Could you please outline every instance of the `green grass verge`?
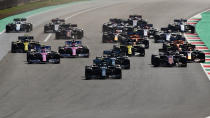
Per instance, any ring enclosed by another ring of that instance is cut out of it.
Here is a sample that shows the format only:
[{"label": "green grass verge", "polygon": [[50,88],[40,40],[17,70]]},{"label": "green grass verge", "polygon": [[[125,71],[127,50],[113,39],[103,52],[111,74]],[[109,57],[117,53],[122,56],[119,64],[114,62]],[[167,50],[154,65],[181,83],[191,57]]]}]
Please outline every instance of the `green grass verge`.
[{"label": "green grass verge", "polygon": [[210,12],[206,12],[202,14],[202,18],[201,21],[200,20],[196,26],[196,30],[199,36],[209,49],[210,49]]},{"label": "green grass verge", "polygon": [[0,10],[0,19],[6,18],[6,17],[21,13],[32,10],[39,8],[45,7],[48,6],[52,6],[60,4],[63,4],[71,2],[80,1],[84,1],[82,0],[40,0],[42,1],[32,2],[28,3],[14,7],[6,9]]}]

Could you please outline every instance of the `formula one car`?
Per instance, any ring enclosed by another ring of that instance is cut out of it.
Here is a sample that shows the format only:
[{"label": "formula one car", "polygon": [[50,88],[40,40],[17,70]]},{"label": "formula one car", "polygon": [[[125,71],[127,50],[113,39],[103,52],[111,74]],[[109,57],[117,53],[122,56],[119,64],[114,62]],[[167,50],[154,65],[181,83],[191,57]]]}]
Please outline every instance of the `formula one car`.
[{"label": "formula one car", "polygon": [[158,50],[163,52],[172,51],[174,52],[177,51],[181,54],[182,54],[187,58],[187,62],[188,62],[204,63],[205,61],[205,53],[201,51],[196,50],[195,45],[189,44],[191,43],[185,43],[180,41],[177,41],[169,43],[164,43],[163,45],[163,49]]},{"label": "formula one car", "polygon": [[113,49],[109,50],[105,50],[104,53],[105,55],[105,52],[109,52],[111,54],[109,55],[124,56],[145,56],[145,49],[144,45],[140,44],[141,45],[135,45],[129,44],[127,45],[115,45],[114,44]]},{"label": "formula one car", "polygon": [[72,27],[75,25],[69,24],[65,24],[61,25],[59,29],[56,33],[56,39],[82,39],[84,34],[83,31],[83,29],[79,29],[76,27]]},{"label": "formula one car", "polygon": [[60,54],[56,52],[52,51],[51,50],[51,46],[42,46],[38,49],[33,51],[27,52],[27,61],[29,64],[36,63],[48,63],[59,64],[60,62]]},{"label": "formula one car", "polygon": [[135,34],[131,34],[123,37],[122,35],[120,38],[120,42],[122,45],[126,45],[130,44],[135,45],[143,44],[146,49],[150,48],[149,47],[149,40],[147,38],[143,37],[139,36],[141,35]]},{"label": "formula one car", "polygon": [[33,41],[33,36],[19,36],[18,39],[18,41],[13,41],[11,44],[11,52],[14,53],[25,53],[32,50],[32,49],[36,50],[37,47],[41,47],[40,46],[39,42]]},{"label": "formula one car", "polygon": [[184,32],[187,33],[185,32],[190,33],[195,33],[195,26],[191,25],[189,25],[187,24],[187,20],[185,19],[175,19],[174,22],[174,24],[169,24],[168,27],[172,32]]},{"label": "formula one car", "polygon": [[186,56],[183,55],[178,53],[170,52],[165,53],[167,52],[163,53],[158,54],[160,55],[152,55],[151,58],[151,64],[155,67],[163,66],[170,67],[174,66],[181,67],[186,67],[187,65],[187,61]]},{"label": "formula one car", "polygon": [[102,42],[105,43],[110,43],[119,42],[119,36],[120,34],[119,33],[105,32],[104,31],[102,38]]},{"label": "formula one car", "polygon": [[67,41],[65,42],[65,46],[59,47],[58,52],[59,52],[61,57],[67,57],[65,58],[70,57],[87,57],[88,59],[89,55],[89,50],[87,46],[83,46],[81,43],[81,41],[76,41],[72,40],[74,41]]},{"label": "formula one car", "polygon": [[44,28],[44,33],[54,33],[59,30],[59,26],[64,23],[65,23],[65,20],[63,19],[55,18],[57,19],[52,19],[50,23],[45,25]]},{"label": "formula one car", "polygon": [[14,18],[14,23],[10,23],[6,25],[6,33],[15,32],[28,32],[32,31],[33,27],[31,23],[27,23],[25,18],[16,18],[15,20]]},{"label": "formula one car", "polygon": [[146,20],[143,20],[141,15],[130,15],[128,21],[129,25],[135,26],[134,27],[148,24]]},{"label": "formula one car", "polygon": [[114,57],[116,56],[104,56],[100,57],[96,57],[93,61],[94,64],[97,65],[102,65],[100,64],[105,63],[110,66],[111,65],[115,66],[116,65],[120,65],[122,69],[130,69],[130,61],[128,57],[126,56]]},{"label": "formula one car", "polygon": [[168,42],[177,40],[181,40],[185,41],[186,39],[179,33],[174,33],[162,31],[163,32],[156,32],[156,34],[154,36],[154,42],[157,43],[163,43],[167,41]]},{"label": "formula one car", "polygon": [[86,80],[95,79],[106,79],[110,78],[115,79],[121,79],[122,77],[121,67],[118,65],[114,66],[112,65],[108,65],[105,63],[103,63],[99,65],[86,66],[85,69],[85,76]]},{"label": "formula one car", "polygon": [[122,32],[125,26],[124,22],[120,23],[121,24],[110,22],[106,23],[104,23],[102,29],[103,32]]},{"label": "formula one car", "polygon": [[197,50],[193,50],[195,51],[183,51],[179,53],[182,54],[187,58],[187,62],[190,62],[193,63],[191,62],[196,63],[205,63],[205,53],[201,51]]}]

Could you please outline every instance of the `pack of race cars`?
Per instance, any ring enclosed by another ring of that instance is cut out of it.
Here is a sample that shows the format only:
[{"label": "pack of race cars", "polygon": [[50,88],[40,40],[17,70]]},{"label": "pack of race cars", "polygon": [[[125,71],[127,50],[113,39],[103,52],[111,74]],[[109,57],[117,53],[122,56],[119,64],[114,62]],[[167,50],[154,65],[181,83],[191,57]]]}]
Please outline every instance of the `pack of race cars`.
[{"label": "pack of race cars", "polygon": [[102,40],[103,43],[115,43],[115,45],[113,45],[113,49],[103,51],[103,56],[99,57],[96,57],[93,61],[93,65],[85,67],[85,78],[88,79],[105,79],[109,78],[116,79],[121,79],[122,77],[122,69],[130,69],[130,61],[129,57],[137,56],[138,57],[144,57],[145,55],[145,49],[149,49],[149,38],[153,37],[156,30],[154,29],[152,24],[148,24],[148,22],[141,18],[143,17],[139,15],[130,15],[128,19],[124,20],[125,19],[120,19],[114,18],[110,19],[109,22],[103,24],[102,29],[103,33]]},{"label": "pack of race cars", "polygon": [[183,33],[194,33],[195,31],[195,27],[187,24],[187,20],[183,19],[175,19],[174,22],[174,24],[169,24],[168,27],[162,28],[161,27],[161,31],[156,31],[155,35],[154,36],[154,42],[157,43],[163,43],[162,49],[159,49],[159,54],[154,55],[154,53],[151,57],[151,64],[156,67],[161,66],[169,66],[169,67],[173,66],[182,67],[186,67],[187,65],[187,63],[204,63],[205,61],[205,53],[196,49],[195,45],[188,43],[183,35]]},{"label": "pack of race cars", "polygon": [[[150,39],[154,39],[154,43],[161,43],[163,44],[161,49],[159,49],[159,54],[151,54],[151,63],[154,67],[165,66],[170,67],[174,66],[181,67],[186,67],[188,63],[201,63],[205,62],[205,54],[201,51],[196,50],[195,45],[188,43],[182,33],[194,33],[196,28],[192,25],[189,25],[185,19],[175,19],[173,24],[170,24],[166,27],[162,28],[159,30],[153,28],[153,24],[149,24],[146,20],[143,19],[141,15],[130,15],[128,19],[124,19],[112,18],[108,22],[103,24],[102,29],[103,34],[102,37],[102,43],[110,43],[114,44],[112,49],[106,50],[103,51],[103,56],[97,57],[93,60],[93,64],[85,67],[85,79],[106,79],[110,78],[115,79],[122,79],[122,70],[126,70],[130,69],[130,57],[144,57],[147,48],[148,50],[150,46]],[[65,23],[64,19],[55,18],[57,19],[52,19],[50,23],[44,25],[44,33],[55,33],[55,39],[64,39],[66,40],[63,46],[59,46],[57,51],[52,51],[51,46],[43,45],[39,42],[34,40],[34,36],[19,36],[17,41],[13,41],[11,44],[11,53],[26,53],[26,59],[29,64],[36,63],[48,63],[59,64],[62,57],[63,58],[79,58],[77,57],[89,58],[90,52],[88,47],[83,45],[81,40],[84,36],[84,32],[83,29],[78,28],[77,24]],[[31,23],[26,22],[25,18],[16,18],[13,23],[6,25],[6,33],[15,32],[28,32],[32,31],[33,27]]]},{"label": "pack of race cars", "polygon": [[[65,45],[64,46],[60,46],[58,47],[58,51],[53,51],[51,50],[51,46],[43,45],[39,42],[34,40],[34,36],[19,36],[17,41],[13,41],[11,44],[11,52],[14,53],[27,53],[26,59],[29,64],[36,63],[48,63],[59,64],[60,62],[60,58],[75,57],[84,57],[88,58],[89,56],[89,50],[87,46],[82,45],[82,40],[78,41],[77,39],[79,39],[83,38],[83,30],[78,28],[77,29],[77,24],[75,24],[65,23],[64,19],[55,18],[57,19],[52,19],[50,23],[45,25],[44,26],[44,33],[55,33],[56,37],[56,39],[68,39],[68,41],[65,41]],[[15,20],[14,18],[14,23],[11,23],[6,26],[6,31],[7,33],[14,32],[27,32],[32,31],[32,25],[31,23],[27,23],[25,18],[16,18]]]}]

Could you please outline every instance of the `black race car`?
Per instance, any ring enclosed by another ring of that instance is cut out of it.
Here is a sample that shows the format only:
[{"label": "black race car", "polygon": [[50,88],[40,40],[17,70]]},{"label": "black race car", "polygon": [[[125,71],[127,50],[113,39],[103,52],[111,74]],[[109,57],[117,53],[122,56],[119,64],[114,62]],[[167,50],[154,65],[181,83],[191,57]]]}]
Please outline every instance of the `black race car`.
[{"label": "black race car", "polygon": [[[172,41],[181,40],[185,41],[186,40],[185,37],[184,37],[179,33],[173,33],[169,31],[165,32],[166,31],[162,31],[160,32],[156,32],[156,34],[154,36],[154,42],[157,43],[161,43],[168,42]],[[166,28],[161,28],[164,29]]]},{"label": "black race car", "polygon": [[27,52],[27,61],[29,64],[36,63],[48,63],[59,64],[60,62],[60,54],[56,52],[52,51],[51,52],[51,47],[49,46],[42,46],[38,49],[33,51]]},{"label": "black race car", "polygon": [[89,55],[89,50],[87,46],[83,46],[81,43],[81,41],[66,41],[65,44],[65,46],[59,47],[58,52],[59,52],[61,57],[87,57],[88,59]]},{"label": "black race car", "polygon": [[130,61],[128,57],[126,56],[104,56],[100,57],[96,57],[93,61],[93,62],[95,65],[99,65],[103,63],[105,63],[110,66],[111,65],[115,66],[116,65],[120,65],[122,69],[130,69]]},{"label": "black race car", "polygon": [[188,33],[195,33],[195,26],[187,24],[187,20],[185,19],[175,19],[174,22],[174,24],[169,24],[168,27],[172,32],[182,32],[185,33],[183,32]]},{"label": "black race car", "polygon": [[114,44],[113,49],[109,50],[105,50],[104,53],[105,55],[105,53],[107,54],[109,53],[110,55],[123,56],[145,56],[145,49],[144,45],[140,44],[141,45],[134,45],[130,44],[128,45],[115,45]]},{"label": "black race car", "polygon": [[56,39],[82,39],[84,35],[83,29],[80,29],[74,26],[76,25],[72,24],[74,25],[70,24],[64,24],[60,26],[58,31],[56,33],[56,37],[55,35]]},{"label": "black race car", "polygon": [[168,43],[164,43],[163,46],[163,48],[158,51],[163,52],[171,51],[175,52],[178,51],[179,53],[184,55],[187,59],[187,62],[189,62],[204,63],[205,61],[205,53],[201,51],[195,49],[197,48],[195,48],[196,46],[189,43],[185,43],[182,41],[176,41],[174,42]]},{"label": "black race car", "polygon": [[195,51],[183,51],[179,53],[183,54],[187,59],[187,62],[200,63],[204,63],[205,61],[205,53],[201,51],[197,50],[193,50]]},{"label": "black race car", "polygon": [[54,32],[58,31],[60,25],[66,22],[65,21],[64,19],[55,18],[57,19],[52,19],[50,23],[45,25],[44,28],[44,33],[56,33]]},{"label": "black race car", "polygon": [[129,25],[135,26],[134,27],[148,24],[148,22],[147,21],[143,19],[141,15],[130,15],[128,21]]},{"label": "black race car", "polygon": [[18,39],[18,41],[13,41],[11,44],[11,52],[14,53],[25,53],[32,50],[36,50],[39,46],[40,48],[40,43],[33,40],[33,36],[19,36]]},{"label": "black race car", "polygon": [[104,32],[102,38],[102,42],[105,43],[113,43],[120,42],[120,36],[119,38],[120,34],[120,33],[106,32]]},{"label": "black race car", "polygon": [[28,32],[32,31],[33,27],[34,26],[30,23],[27,23],[25,18],[15,18],[13,23],[10,23],[6,25],[6,33],[15,32]]},{"label": "black race car", "polygon": [[145,37],[138,34],[133,33],[135,34],[124,35],[120,36],[119,40],[122,45],[127,45],[131,44],[134,45],[138,45],[143,44],[145,49],[148,49],[149,47],[149,42],[148,38],[145,38]]},{"label": "black race car", "polygon": [[176,52],[177,53],[173,52],[164,52],[166,53],[161,53],[158,55],[152,55],[151,58],[151,64],[155,67],[163,66],[170,67],[176,66],[179,67],[186,67],[187,65],[187,60],[186,56],[183,55]]},{"label": "black race car", "polygon": [[112,65],[108,65],[105,63],[103,63],[99,65],[85,66],[85,78],[86,80],[95,79],[106,79],[110,78],[115,79],[120,79],[122,78],[122,74],[121,67],[118,65],[114,66]]}]

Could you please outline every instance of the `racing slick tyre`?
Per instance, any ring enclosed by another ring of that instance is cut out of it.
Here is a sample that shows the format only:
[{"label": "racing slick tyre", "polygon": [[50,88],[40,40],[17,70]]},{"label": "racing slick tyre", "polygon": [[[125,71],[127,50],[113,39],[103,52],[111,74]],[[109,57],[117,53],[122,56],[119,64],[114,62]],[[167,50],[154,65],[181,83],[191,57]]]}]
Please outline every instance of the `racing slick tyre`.
[{"label": "racing slick tyre", "polygon": [[6,31],[4,32],[9,33],[10,32],[9,28],[10,27],[6,26]]},{"label": "racing slick tyre", "polygon": [[154,67],[156,67],[160,66],[160,60],[156,55],[152,55],[151,62]]},{"label": "racing slick tyre", "polygon": [[144,51],[140,53],[140,56],[143,57],[145,56],[145,51]]},{"label": "racing slick tyre", "polygon": [[180,57],[180,59],[181,65],[179,66],[183,67],[187,67],[187,61],[186,57]]},{"label": "racing slick tyre", "polygon": [[15,53],[14,44],[12,41],[11,48],[11,53]]},{"label": "racing slick tyre", "polygon": [[198,57],[200,59],[200,63],[205,63],[205,53],[201,52],[199,52]]},{"label": "racing slick tyre", "polygon": [[90,66],[86,66],[85,69],[85,80],[91,80],[92,78],[91,79],[92,68]]},{"label": "racing slick tyre", "polygon": [[115,73],[115,75],[113,79],[122,79],[122,73],[121,69],[116,69],[114,73]]},{"label": "racing slick tyre", "polygon": [[56,64],[60,64],[60,59],[58,59],[53,63]]}]

